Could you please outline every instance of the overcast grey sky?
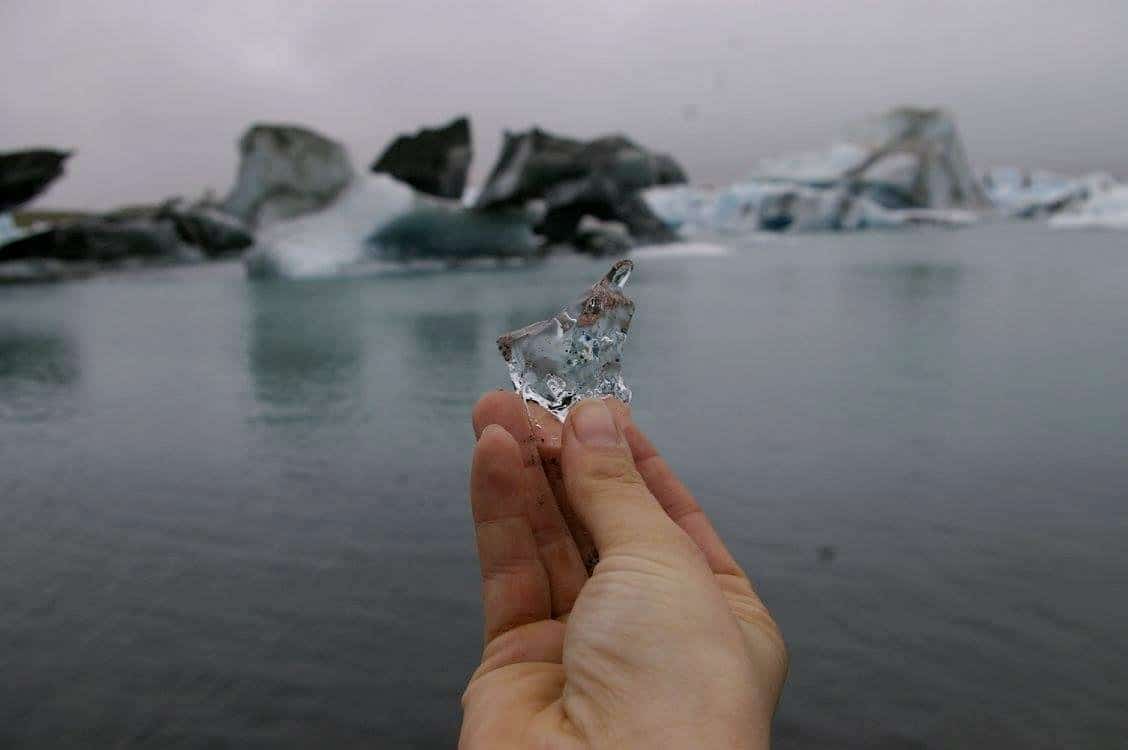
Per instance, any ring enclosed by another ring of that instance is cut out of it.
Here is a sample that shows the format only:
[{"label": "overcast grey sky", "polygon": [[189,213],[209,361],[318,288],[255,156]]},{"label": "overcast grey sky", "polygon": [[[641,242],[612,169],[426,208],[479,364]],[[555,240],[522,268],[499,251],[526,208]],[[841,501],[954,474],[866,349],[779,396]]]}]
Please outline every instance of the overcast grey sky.
[{"label": "overcast grey sky", "polygon": [[641,0],[448,2],[176,2],[0,0],[0,61],[5,89],[0,99],[0,150],[43,144],[78,149],[66,175],[39,205],[98,207],[229,188],[236,166],[235,140],[252,120],[304,123],[346,143],[357,166],[365,166],[396,133],[465,112],[472,116],[476,145],[475,174],[482,177],[496,154],[501,130],[537,124],[581,137],[617,129],[680,158],[696,182],[723,182],[740,177],[762,156],[822,146],[847,122],[896,104],[943,105],[955,111],[975,164],[1013,163],[1071,170],[1101,168],[1128,173],[1128,1],[959,0],[800,0],[649,2]]}]

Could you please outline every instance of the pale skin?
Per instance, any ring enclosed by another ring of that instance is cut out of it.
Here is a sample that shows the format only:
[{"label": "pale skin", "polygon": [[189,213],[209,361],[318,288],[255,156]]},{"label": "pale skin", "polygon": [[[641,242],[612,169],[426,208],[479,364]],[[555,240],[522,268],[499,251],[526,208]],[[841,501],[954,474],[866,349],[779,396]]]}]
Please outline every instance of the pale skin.
[{"label": "pale skin", "polygon": [[[767,748],[771,721],[787,671],[787,654],[779,629],[696,500],[634,423],[628,408],[616,400],[587,401],[573,407],[564,425],[538,407],[530,406],[534,426],[516,394],[497,392],[481,398],[473,413],[476,442],[471,475],[471,498],[482,577],[486,647],[463,695],[462,750],[521,748],[568,750],[584,748]],[[597,548],[599,561],[590,576],[583,561]]]}]

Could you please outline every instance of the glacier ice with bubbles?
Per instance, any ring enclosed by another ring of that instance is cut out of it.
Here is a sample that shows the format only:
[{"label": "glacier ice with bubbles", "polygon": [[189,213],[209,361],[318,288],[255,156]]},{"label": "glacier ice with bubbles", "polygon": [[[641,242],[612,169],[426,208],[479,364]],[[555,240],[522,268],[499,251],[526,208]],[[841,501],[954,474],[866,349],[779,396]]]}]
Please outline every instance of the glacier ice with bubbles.
[{"label": "glacier ice with bubbles", "polygon": [[498,339],[499,350],[507,364],[512,382],[524,399],[538,403],[560,419],[564,419],[570,406],[582,399],[611,396],[628,403],[632,395],[621,374],[622,349],[634,311],[634,303],[622,292],[634,267],[631,260],[621,260],[582,296],[551,318],[503,335]]}]

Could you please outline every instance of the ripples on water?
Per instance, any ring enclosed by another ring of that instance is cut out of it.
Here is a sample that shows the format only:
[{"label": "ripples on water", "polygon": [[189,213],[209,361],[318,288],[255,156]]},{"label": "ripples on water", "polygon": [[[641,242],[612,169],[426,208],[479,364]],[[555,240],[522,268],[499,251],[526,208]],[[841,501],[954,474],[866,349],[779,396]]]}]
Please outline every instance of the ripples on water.
[{"label": "ripples on water", "polygon": [[[75,284],[0,291],[0,746],[451,746],[458,729],[458,695],[479,651],[477,576],[465,494],[470,405],[480,392],[507,383],[494,336],[549,313],[604,271],[606,263],[564,258],[533,267],[377,276],[305,283],[247,284],[236,265],[112,276]],[[1128,257],[1117,234],[1051,234],[1029,224],[971,229],[753,241],[722,254],[663,249],[641,252],[631,291],[639,306],[625,360],[639,419],[698,494],[781,621],[794,665],[776,726],[779,747],[1115,747],[1125,735],[1128,557],[1125,552],[1128,425]]]}]

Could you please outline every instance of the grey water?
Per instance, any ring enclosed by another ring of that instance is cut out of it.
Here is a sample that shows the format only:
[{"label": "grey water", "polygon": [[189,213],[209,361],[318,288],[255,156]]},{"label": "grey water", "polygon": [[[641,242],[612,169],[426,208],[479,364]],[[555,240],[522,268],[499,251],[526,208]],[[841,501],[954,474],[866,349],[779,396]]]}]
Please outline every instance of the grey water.
[{"label": "grey water", "polygon": [[[545,317],[606,271],[607,261],[559,257],[535,266],[303,282],[248,283],[235,264],[108,275],[80,283],[0,289],[0,747],[453,747],[457,735],[460,692],[480,650],[478,581],[466,494],[471,406],[479,394],[509,382],[493,342],[499,333]],[[976,228],[743,240],[724,257],[642,254],[629,288],[638,308],[623,360],[638,419],[703,503],[777,618],[792,650],[792,670],[774,729],[778,748],[1123,747],[1128,721],[1128,236],[1102,233],[1056,233],[1034,224],[990,224]]]}]

